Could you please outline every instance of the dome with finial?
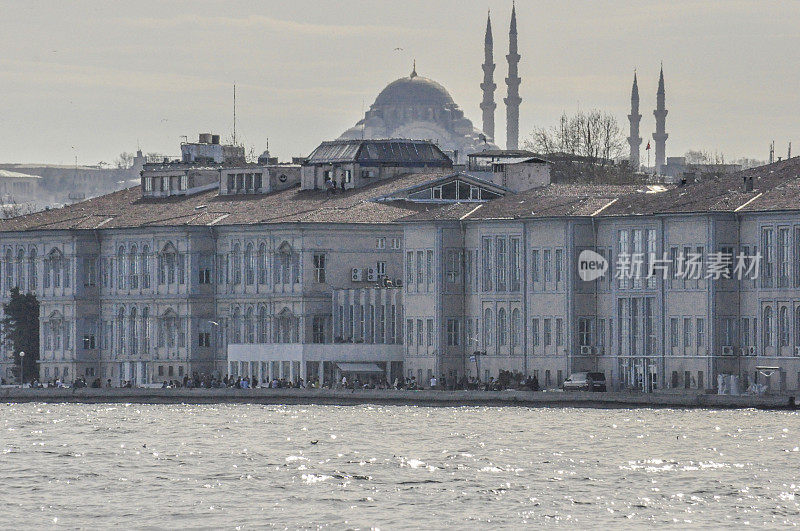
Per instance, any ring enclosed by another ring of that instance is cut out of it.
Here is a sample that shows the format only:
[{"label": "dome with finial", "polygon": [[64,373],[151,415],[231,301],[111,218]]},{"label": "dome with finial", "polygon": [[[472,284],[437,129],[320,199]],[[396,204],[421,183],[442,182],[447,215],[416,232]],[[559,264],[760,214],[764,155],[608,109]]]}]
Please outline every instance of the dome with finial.
[{"label": "dome with finial", "polygon": [[438,83],[430,79],[417,75],[415,64],[410,76],[398,79],[388,85],[380,92],[375,101],[373,107],[388,106],[426,106],[440,107],[454,105],[454,101],[446,89]]}]

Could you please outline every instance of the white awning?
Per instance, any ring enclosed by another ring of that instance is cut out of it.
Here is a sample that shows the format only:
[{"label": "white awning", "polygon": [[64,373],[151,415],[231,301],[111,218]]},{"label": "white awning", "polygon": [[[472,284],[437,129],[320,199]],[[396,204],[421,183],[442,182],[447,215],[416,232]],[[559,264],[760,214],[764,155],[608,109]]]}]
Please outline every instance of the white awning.
[{"label": "white awning", "polygon": [[384,370],[376,364],[372,363],[336,363],[337,367],[343,372],[348,373],[379,373],[383,374]]}]

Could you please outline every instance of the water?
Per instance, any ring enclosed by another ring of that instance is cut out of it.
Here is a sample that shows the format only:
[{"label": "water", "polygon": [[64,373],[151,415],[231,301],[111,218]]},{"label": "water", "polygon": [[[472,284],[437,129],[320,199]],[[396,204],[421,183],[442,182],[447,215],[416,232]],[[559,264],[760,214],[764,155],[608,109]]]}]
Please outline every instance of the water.
[{"label": "water", "polygon": [[754,526],[773,527],[800,524],[800,415],[792,412],[490,408],[373,407],[208,405],[119,405],[23,404],[0,406],[0,528],[61,527],[207,527],[349,528],[458,527],[472,529],[487,525],[510,528],[544,523],[574,527],[639,527],[665,524],[686,527]]}]

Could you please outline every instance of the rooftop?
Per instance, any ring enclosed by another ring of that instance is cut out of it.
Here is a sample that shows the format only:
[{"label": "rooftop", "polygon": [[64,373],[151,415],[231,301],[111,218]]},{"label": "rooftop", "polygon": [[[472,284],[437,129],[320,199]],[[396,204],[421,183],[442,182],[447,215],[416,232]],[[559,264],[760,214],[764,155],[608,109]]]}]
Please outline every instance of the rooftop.
[{"label": "rooftop", "polygon": [[[603,212],[603,215],[640,215],[678,213],[746,212],[800,210],[800,157],[794,157],[786,160],[720,176],[704,177],[701,181],[672,188],[661,194],[645,195],[630,195],[623,197],[616,203]],[[744,185],[745,178],[752,178],[752,190],[747,190]]]},{"label": "rooftop", "polygon": [[322,142],[308,157],[307,164],[327,164],[351,162],[383,164],[389,163],[404,166],[425,165],[441,167],[452,167],[452,161],[434,144],[429,141],[404,139],[379,139],[377,140],[339,140]]},{"label": "rooftop", "polygon": [[484,150],[469,154],[468,157],[497,157],[520,158],[524,158],[537,156],[537,154],[531,151],[525,150],[513,150],[491,149]]},{"label": "rooftop", "polygon": [[37,175],[34,175],[16,172],[13,171],[0,169],[0,178],[5,178],[28,179],[41,179],[41,177]]},{"label": "rooftop", "polygon": [[[432,208],[406,216],[402,221],[428,221],[466,219],[473,220],[534,218],[570,216],[582,217],[633,216],[642,215],[739,212],[800,211],[800,156],[727,175],[705,178],[701,181],[681,186],[668,186],[641,184],[554,184],[504,197],[482,205],[476,209],[474,204],[461,203],[441,208]],[[752,177],[753,189],[746,190],[744,180]]]},{"label": "rooftop", "polygon": [[638,193],[655,192],[646,186],[619,185],[569,184],[552,184],[547,186],[509,195],[481,205],[477,209],[475,203],[461,203],[442,208],[436,208],[410,215],[402,219],[408,222],[454,220],[502,220],[570,216],[590,216],[597,215],[613,201],[624,195]]},{"label": "rooftop", "polygon": [[0,221],[0,232],[44,230],[88,230],[97,229],[196,226],[218,226],[287,223],[389,223],[422,210],[424,206],[405,201],[374,202],[374,198],[383,197],[441,177],[442,173],[419,173],[403,175],[355,189],[330,195],[318,190],[301,190],[296,187],[268,194],[240,195],[220,195],[214,190],[187,196],[174,196],[163,198],[142,197],[140,186],[130,188],[63,207]]}]

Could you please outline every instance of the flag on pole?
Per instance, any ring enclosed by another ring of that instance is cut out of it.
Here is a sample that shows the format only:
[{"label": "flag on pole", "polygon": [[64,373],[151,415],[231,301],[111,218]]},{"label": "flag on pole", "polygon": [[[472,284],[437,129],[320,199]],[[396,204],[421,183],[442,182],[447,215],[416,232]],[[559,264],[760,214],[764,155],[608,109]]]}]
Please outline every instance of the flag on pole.
[{"label": "flag on pole", "polygon": [[651,148],[649,140],[646,147],[646,150],[650,150]]}]

